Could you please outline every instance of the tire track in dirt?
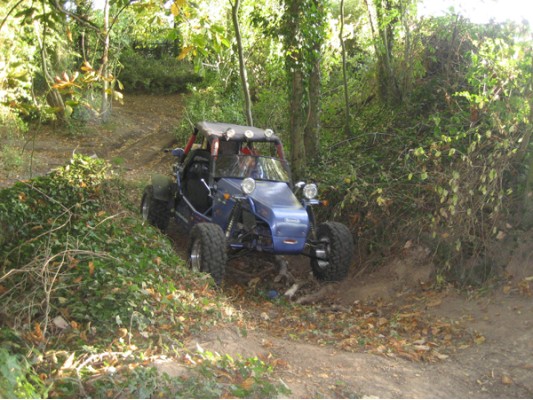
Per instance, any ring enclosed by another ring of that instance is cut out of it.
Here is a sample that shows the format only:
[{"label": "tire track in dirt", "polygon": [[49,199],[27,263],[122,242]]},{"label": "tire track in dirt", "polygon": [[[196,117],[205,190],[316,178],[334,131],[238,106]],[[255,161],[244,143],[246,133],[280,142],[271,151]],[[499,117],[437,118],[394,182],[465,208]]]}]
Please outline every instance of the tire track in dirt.
[{"label": "tire track in dirt", "polygon": [[104,157],[122,165],[126,171],[126,177],[146,177],[148,173],[161,171],[164,166],[167,173],[170,167],[170,157],[162,151],[177,144],[175,133],[176,127],[179,122],[183,105],[182,95],[157,96],[129,95],[124,105],[115,106],[112,123],[117,125],[115,129],[115,136],[109,143],[109,150],[105,153]]}]

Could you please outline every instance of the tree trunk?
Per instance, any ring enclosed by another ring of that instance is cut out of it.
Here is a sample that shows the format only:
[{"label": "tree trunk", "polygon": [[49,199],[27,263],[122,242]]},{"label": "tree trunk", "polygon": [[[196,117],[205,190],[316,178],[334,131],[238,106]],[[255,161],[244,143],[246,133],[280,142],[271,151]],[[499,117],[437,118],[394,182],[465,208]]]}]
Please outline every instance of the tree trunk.
[{"label": "tree trunk", "polygon": [[109,27],[109,13],[110,9],[109,0],[105,0],[104,5],[104,24],[103,28],[104,38],[104,42],[101,65],[100,68],[101,74],[103,77],[103,84],[101,106],[100,111],[103,122],[107,120],[110,114],[111,110],[111,101],[109,95],[109,89],[110,91],[109,83],[107,79],[109,75],[109,50],[110,46]]},{"label": "tree trunk", "polygon": [[253,126],[252,109],[251,110],[252,105],[245,63],[243,52],[242,40],[239,23],[238,15],[240,4],[240,0],[235,0],[235,2],[230,2],[232,9],[232,18],[235,31],[239,60],[240,75],[245,101],[245,112],[247,123],[248,125]]},{"label": "tree trunk", "polygon": [[[39,52],[41,59],[41,65],[43,76],[49,90],[46,96],[48,105],[53,108],[58,124],[65,125],[67,121],[67,116],[65,113],[65,107],[63,99],[61,95],[57,89],[53,88],[54,83],[54,79],[49,70],[48,61],[48,56],[46,48],[46,32],[47,28],[44,22],[42,24],[43,31],[42,32],[42,37],[39,33],[37,27],[35,30],[39,48]],[[44,7],[43,3],[43,12],[45,12]]]},{"label": "tree trunk", "polygon": [[379,92],[382,101],[388,103],[397,103],[401,101],[401,95],[394,72],[392,61],[393,40],[394,36],[393,21],[386,21],[387,15],[391,13],[392,6],[389,0],[374,0],[373,4],[375,9],[377,23],[373,22],[372,12],[368,0],[365,0],[372,31],[374,39],[373,40],[377,58],[377,64]]},{"label": "tree trunk", "polygon": [[349,99],[348,84],[347,72],[346,51],[345,43],[343,35],[344,33],[344,23],[345,19],[344,10],[344,0],[341,0],[340,7],[340,28],[339,37],[341,45],[342,53],[342,61],[343,83],[344,89],[345,111],[345,125],[344,129],[346,137],[350,137],[352,135],[351,128],[351,120]]},{"label": "tree trunk", "polygon": [[77,28],[74,34],[76,36],[72,39],[76,47],[77,52],[82,56],[80,62],[80,68],[83,63],[87,61],[86,35],[85,34],[86,26],[80,21],[85,21],[89,20],[91,9],[91,3],[86,0],[73,0],[76,8],[76,13],[79,17],[80,20],[74,20],[73,22]]},{"label": "tree trunk", "polygon": [[290,127],[289,125],[290,141],[290,159],[294,179],[298,180],[303,177],[305,169],[306,153],[305,149],[304,136],[305,122],[307,113],[304,110],[304,96],[305,92],[304,83],[303,58],[299,48],[299,44],[297,40],[300,34],[301,14],[301,0],[291,0],[289,4],[286,27],[287,35],[286,64],[289,76],[290,90],[289,99]]},{"label": "tree trunk", "polygon": [[305,150],[307,161],[316,160],[319,152],[320,117],[321,111],[321,79],[320,60],[317,60],[314,64],[310,74],[308,91],[309,97],[309,108],[304,130],[304,138]]},{"label": "tree trunk", "polygon": [[306,160],[306,152],[304,140],[305,118],[305,114],[303,105],[304,95],[304,85],[303,72],[300,70],[294,70],[291,74],[291,80],[292,80],[289,111],[290,113],[290,124],[291,166],[294,180],[299,180],[304,176]]},{"label": "tree trunk", "polygon": [[[312,49],[314,56],[314,61],[310,72],[308,84],[309,106],[307,121],[305,127],[304,135],[305,149],[307,161],[312,160],[316,160],[319,152],[320,119],[321,115],[321,63],[322,47],[324,40],[324,35],[318,34],[313,37]],[[325,18],[323,8],[323,1],[319,0],[314,0],[314,5],[318,13]]]}]

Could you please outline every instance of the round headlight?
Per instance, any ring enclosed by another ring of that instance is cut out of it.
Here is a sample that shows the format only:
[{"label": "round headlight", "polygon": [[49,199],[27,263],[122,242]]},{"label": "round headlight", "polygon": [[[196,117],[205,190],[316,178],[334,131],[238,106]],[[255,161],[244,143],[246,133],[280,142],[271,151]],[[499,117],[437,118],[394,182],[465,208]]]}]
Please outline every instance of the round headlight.
[{"label": "round headlight", "polygon": [[246,130],[244,133],[245,137],[249,139],[252,139],[254,136],[254,132],[251,130]]},{"label": "round headlight", "polygon": [[264,132],[265,136],[268,138],[272,137],[273,133],[274,133],[272,129],[266,129]]},{"label": "round headlight", "polygon": [[306,198],[310,200],[316,197],[318,193],[318,190],[316,184],[312,183],[310,184],[306,184],[303,189],[303,193]]},{"label": "round headlight", "polygon": [[256,187],[256,183],[254,179],[249,177],[247,178],[246,178],[242,181],[241,186],[242,191],[247,195],[251,194],[255,189]]}]

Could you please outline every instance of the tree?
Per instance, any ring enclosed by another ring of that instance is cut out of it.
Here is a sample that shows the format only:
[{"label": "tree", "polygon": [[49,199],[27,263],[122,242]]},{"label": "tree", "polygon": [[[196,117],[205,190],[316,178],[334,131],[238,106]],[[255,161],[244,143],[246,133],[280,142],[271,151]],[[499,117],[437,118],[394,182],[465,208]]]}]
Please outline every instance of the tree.
[{"label": "tree", "polygon": [[285,31],[286,65],[290,90],[289,99],[289,125],[291,152],[291,160],[293,173],[297,179],[303,177],[308,160],[315,158],[318,154],[320,122],[321,80],[321,51],[325,36],[325,17],[323,1],[317,0],[291,0],[288,4],[285,17]]},{"label": "tree", "polygon": [[247,123],[248,125],[253,126],[252,109],[252,105],[245,62],[244,58],[242,40],[239,23],[239,15],[240,0],[234,0],[233,2],[230,0],[232,11],[232,19],[235,32],[236,42],[238,51],[239,63],[239,67],[242,86],[245,102],[245,112]]},{"label": "tree", "polygon": [[109,59],[110,37],[110,32],[109,15],[110,7],[109,0],[105,0],[104,3],[103,32],[103,46],[101,64],[99,73],[103,78],[102,100],[101,103],[100,112],[103,120],[106,121],[111,110],[111,103],[108,96],[109,92]]},{"label": "tree", "polygon": [[304,101],[305,89],[305,69],[304,50],[302,44],[301,17],[305,0],[290,0],[287,10],[285,23],[286,35],[286,67],[288,71],[288,78],[290,91],[289,98],[289,122],[290,144],[290,159],[292,166],[292,170],[294,177],[298,180],[304,175],[306,159],[304,136],[306,118],[306,109]]},{"label": "tree", "polygon": [[42,75],[48,89],[46,96],[47,102],[53,110],[58,122],[62,125],[66,123],[68,116],[62,96],[54,85],[54,75],[56,75],[50,62],[50,58],[48,52],[49,43],[47,42],[50,32],[56,29],[55,23],[57,22],[57,18],[61,18],[61,16],[51,12],[44,0],[41,3],[42,8],[39,20],[42,24],[34,24],[35,34],[37,41],[39,50],[41,69]]},{"label": "tree", "polygon": [[347,59],[346,48],[344,36],[345,17],[344,0],[341,0],[340,5],[340,26],[339,39],[341,44],[342,52],[342,64],[343,86],[344,91],[345,113],[345,125],[344,130],[347,137],[351,136],[351,120],[350,107],[348,86],[347,65]]},{"label": "tree", "polygon": [[306,39],[310,41],[309,47],[310,51],[309,60],[310,64],[310,68],[308,84],[308,100],[309,106],[304,133],[304,139],[307,161],[316,160],[319,150],[320,121],[321,115],[321,90],[322,80],[321,73],[322,49],[325,39],[325,33],[326,17],[323,0],[314,0],[310,2],[311,7],[307,8],[306,31]]},{"label": "tree", "polygon": [[377,79],[379,87],[379,94],[382,101],[386,103],[397,103],[401,101],[402,92],[401,94],[393,66],[394,31],[395,24],[398,20],[399,13],[394,0],[374,0],[371,4],[368,0],[364,0],[366,4],[371,28],[373,35],[373,40],[377,61]]}]

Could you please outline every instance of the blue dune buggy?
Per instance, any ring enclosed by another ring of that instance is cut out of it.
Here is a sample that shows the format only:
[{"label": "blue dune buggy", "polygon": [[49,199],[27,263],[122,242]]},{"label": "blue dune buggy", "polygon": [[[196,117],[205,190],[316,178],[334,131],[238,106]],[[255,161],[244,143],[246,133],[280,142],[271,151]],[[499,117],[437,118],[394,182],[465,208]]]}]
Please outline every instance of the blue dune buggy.
[{"label": "blue dune buggy", "polygon": [[300,182],[293,185],[281,141],[272,130],[224,123],[200,122],[196,126],[184,149],[179,148],[171,151],[178,161],[173,165],[173,177],[159,174],[153,175],[151,184],[144,189],[141,205],[142,218],[165,232],[172,216],[190,232],[189,263],[193,270],[209,273],[218,285],[223,281],[228,256],[236,256],[251,250],[279,255],[305,255],[310,257],[312,271],[317,279],[325,281],[338,281],[345,277],[351,264],[353,252],[353,236],[346,226],[337,222],[316,223],[312,206],[319,204],[316,184]]}]

